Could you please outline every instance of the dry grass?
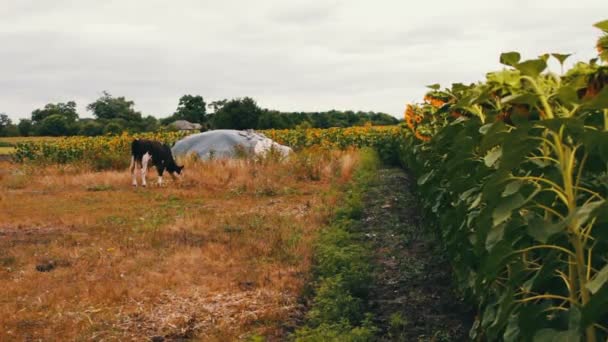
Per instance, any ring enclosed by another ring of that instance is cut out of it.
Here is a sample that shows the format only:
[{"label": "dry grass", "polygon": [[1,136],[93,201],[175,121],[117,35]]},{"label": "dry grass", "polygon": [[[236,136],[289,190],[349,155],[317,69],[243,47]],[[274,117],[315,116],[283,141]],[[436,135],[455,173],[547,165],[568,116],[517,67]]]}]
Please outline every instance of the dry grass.
[{"label": "dry grass", "polygon": [[13,152],[14,150],[14,148],[12,147],[4,147],[0,146],[0,155],[7,155]]},{"label": "dry grass", "polygon": [[[165,187],[131,188],[128,172],[93,172],[67,167],[50,167],[42,169],[3,163],[0,169],[0,340],[144,340],[154,336],[203,340],[234,340],[256,332],[273,340],[283,339],[286,327],[293,324],[301,310],[297,302],[310,267],[311,245],[318,229],[326,222],[339,196],[336,185],[349,181],[358,157],[355,152],[313,152],[299,153],[286,162],[237,160],[187,164],[184,180],[170,182]],[[148,183],[155,184],[155,175],[151,173]],[[51,272],[40,272],[40,268],[51,267]]]},{"label": "dry grass", "polygon": [[35,141],[49,141],[58,139],[61,137],[41,136],[36,136],[26,137],[20,136],[18,137],[0,137],[0,142],[4,142],[14,144],[22,142]]}]

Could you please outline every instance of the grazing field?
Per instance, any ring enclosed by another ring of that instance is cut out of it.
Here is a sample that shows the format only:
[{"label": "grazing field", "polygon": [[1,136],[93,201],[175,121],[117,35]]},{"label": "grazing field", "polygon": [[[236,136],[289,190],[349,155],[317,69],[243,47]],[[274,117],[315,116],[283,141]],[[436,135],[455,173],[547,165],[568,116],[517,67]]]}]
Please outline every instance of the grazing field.
[{"label": "grazing field", "polygon": [[156,336],[210,340],[227,340],[258,334],[279,341],[301,316],[298,300],[308,276],[311,260],[311,246],[319,228],[325,224],[341,194],[342,185],[348,182],[359,158],[355,151],[304,150],[282,162],[274,160],[245,160],[187,163],[184,179],[168,182],[165,187],[132,188],[127,170],[95,172],[71,165],[41,167],[3,162],[0,173],[0,340],[109,340],[146,339]]}]

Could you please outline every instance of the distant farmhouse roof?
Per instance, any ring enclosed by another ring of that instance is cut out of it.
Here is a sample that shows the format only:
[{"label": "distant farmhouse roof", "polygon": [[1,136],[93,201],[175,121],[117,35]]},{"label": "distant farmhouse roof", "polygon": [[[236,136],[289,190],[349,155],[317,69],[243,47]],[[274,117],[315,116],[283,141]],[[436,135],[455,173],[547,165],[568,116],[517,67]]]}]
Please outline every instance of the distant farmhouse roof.
[{"label": "distant farmhouse roof", "polygon": [[200,130],[202,127],[202,125],[197,123],[192,123],[186,120],[177,120],[170,124],[170,126],[172,126],[179,130],[187,130],[185,131],[194,130]]}]

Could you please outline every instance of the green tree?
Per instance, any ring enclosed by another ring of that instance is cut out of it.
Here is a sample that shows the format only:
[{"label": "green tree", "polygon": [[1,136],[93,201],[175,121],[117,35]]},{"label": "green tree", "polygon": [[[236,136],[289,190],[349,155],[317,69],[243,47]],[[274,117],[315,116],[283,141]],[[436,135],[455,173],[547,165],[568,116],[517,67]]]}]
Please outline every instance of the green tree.
[{"label": "green tree", "polygon": [[121,134],[125,129],[125,128],[121,123],[119,120],[113,120],[106,124],[106,125],[103,130],[104,134],[117,135]]},{"label": "green tree", "polygon": [[98,122],[94,120],[87,120],[81,124],[79,132],[80,135],[89,136],[97,136],[103,134],[104,126]]},{"label": "green tree", "polygon": [[317,128],[327,128],[331,127],[331,124],[329,119],[329,115],[328,115],[324,113],[320,113],[312,116],[314,125]]},{"label": "green tree", "polygon": [[42,122],[46,118],[53,115],[59,115],[65,118],[66,122],[74,122],[78,119],[78,115],[76,111],[76,103],[73,101],[69,101],[66,103],[48,103],[45,107],[41,109],[37,109],[32,112],[31,120],[33,124],[37,124]]},{"label": "green tree", "polygon": [[20,119],[20,120],[17,126],[18,126],[19,134],[22,136],[28,136],[32,133],[33,129],[32,125],[32,121],[28,119]]},{"label": "green tree", "polygon": [[173,115],[173,121],[178,120],[186,120],[193,123],[198,123],[203,124],[206,120],[206,104],[202,96],[198,95],[195,96],[191,95],[185,95],[180,98],[178,106],[176,111]]},{"label": "green tree", "polygon": [[11,119],[5,114],[0,114],[0,136],[17,136],[18,134],[18,130],[17,126],[13,124]]},{"label": "green tree", "polygon": [[11,119],[9,118],[7,114],[2,113],[1,115],[0,113],[0,130],[1,130],[9,125],[13,124],[12,123]]},{"label": "green tree", "polygon": [[259,117],[258,123],[256,128],[261,129],[271,129],[269,128],[280,129],[289,128],[290,126],[285,117],[288,115],[275,111],[264,110]]},{"label": "green tree", "polygon": [[376,125],[394,125],[398,123],[399,121],[398,119],[391,115],[383,113],[375,113],[371,112],[367,114],[368,118],[368,122],[369,121]]},{"label": "green tree", "polygon": [[65,116],[58,114],[53,114],[43,119],[39,124],[37,130],[39,135],[50,136],[61,136],[70,135],[71,132],[69,123]]},{"label": "green tree", "polygon": [[102,120],[122,119],[126,121],[129,127],[134,127],[143,121],[141,113],[134,110],[134,102],[126,100],[125,97],[114,97],[108,92],[104,91],[102,96],[94,102],[87,105],[87,110],[91,111],[96,118]]},{"label": "green tree", "polygon": [[208,107],[213,109],[213,113],[214,113],[221,109],[228,101],[227,99],[224,99],[220,100],[212,101],[208,106]]},{"label": "green tree", "polygon": [[143,119],[142,126],[142,130],[146,132],[153,132],[158,130],[159,126],[159,120],[152,116],[147,116],[147,117]]},{"label": "green tree", "polygon": [[235,129],[240,130],[257,128],[258,121],[262,111],[261,109],[252,98],[247,97],[240,99],[234,99],[229,101],[218,110],[215,114],[213,125],[214,124],[215,128],[224,129]]}]

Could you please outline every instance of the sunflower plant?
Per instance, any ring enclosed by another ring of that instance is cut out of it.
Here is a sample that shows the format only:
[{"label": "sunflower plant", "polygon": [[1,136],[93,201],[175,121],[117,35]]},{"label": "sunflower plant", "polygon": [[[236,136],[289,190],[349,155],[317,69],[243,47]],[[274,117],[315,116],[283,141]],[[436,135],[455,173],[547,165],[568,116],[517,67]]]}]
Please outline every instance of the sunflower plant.
[{"label": "sunflower plant", "polygon": [[[402,146],[402,162],[417,173],[425,210],[437,223],[439,233],[451,257],[461,291],[478,304],[478,315],[470,336],[476,340],[535,341],[573,340],[604,341],[608,338],[608,106],[607,68],[593,61],[576,63],[571,69],[557,74],[547,71],[547,59],[554,58],[563,66],[568,54],[546,54],[523,62],[518,52],[501,54],[500,61],[506,67],[502,70],[488,73],[484,82],[469,85],[455,84],[444,90],[434,86],[421,104],[410,105],[413,120],[405,120],[412,133]],[[425,125],[428,133],[423,138],[418,136]],[[595,25],[604,30],[605,22]],[[415,115],[424,115],[419,123]]]}]

